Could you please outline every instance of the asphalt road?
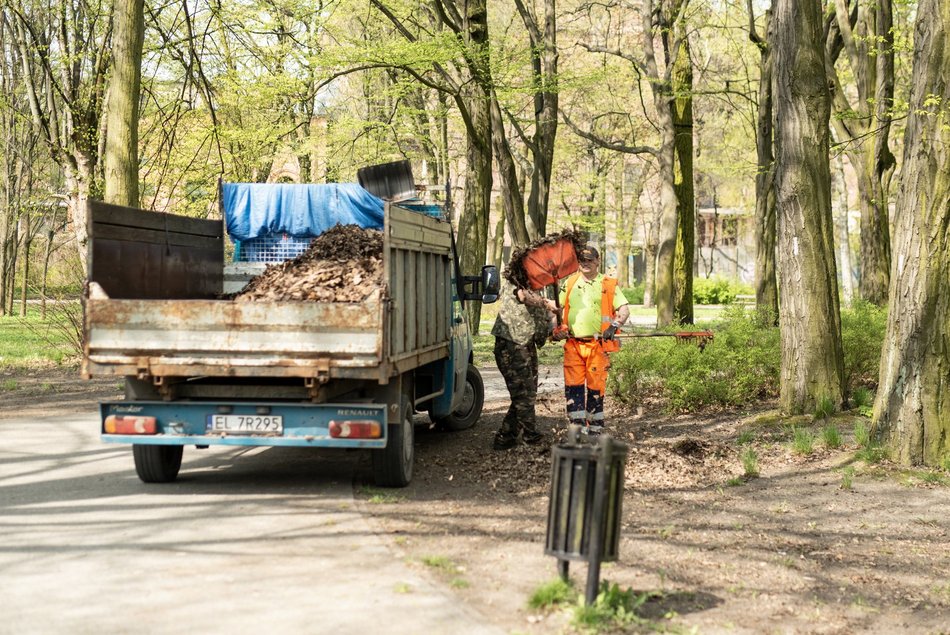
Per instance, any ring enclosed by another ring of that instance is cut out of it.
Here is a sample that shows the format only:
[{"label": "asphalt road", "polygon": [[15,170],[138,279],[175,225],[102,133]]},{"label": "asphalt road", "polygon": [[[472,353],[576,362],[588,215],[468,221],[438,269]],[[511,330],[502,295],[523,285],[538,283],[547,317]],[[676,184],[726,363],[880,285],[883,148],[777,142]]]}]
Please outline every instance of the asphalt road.
[{"label": "asphalt road", "polygon": [[358,453],[330,453],[299,449],[186,448],[181,477],[172,485],[145,485],[135,476],[130,447],[100,443],[96,415],[91,411],[66,416],[0,419],[0,633],[229,633],[489,634],[502,632],[466,608],[444,588],[404,561],[361,515],[353,498],[353,475],[361,468]]}]

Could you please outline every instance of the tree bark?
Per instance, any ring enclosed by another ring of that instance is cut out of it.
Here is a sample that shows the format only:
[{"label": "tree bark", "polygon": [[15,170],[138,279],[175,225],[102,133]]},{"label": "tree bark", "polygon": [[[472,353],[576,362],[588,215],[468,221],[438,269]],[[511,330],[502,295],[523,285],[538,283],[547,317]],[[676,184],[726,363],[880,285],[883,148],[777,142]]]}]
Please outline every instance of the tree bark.
[{"label": "tree bark", "polygon": [[905,133],[903,163],[894,230],[894,256],[890,273],[890,307],[877,396],[873,417],[875,430],[887,443],[893,457],[904,464],[937,465],[950,454],[950,256],[950,130],[946,127],[947,106],[950,102],[950,4],[939,0],[920,0],[914,37],[915,49],[908,119]]},{"label": "tree bark", "polygon": [[144,34],[144,0],[120,0],[114,4],[113,73],[110,83],[106,117],[107,121],[104,161],[104,198],[107,203],[139,208],[138,138],[138,127],[142,53]]},{"label": "tree bark", "polygon": [[693,278],[695,243],[695,205],[693,167],[693,118],[692,89],[693,85],[692,64],[688,39],[684,37],[679,53],[673,61],[674,68],[672,73],[673,85],[672,120],[675,135],[674,186],[677,204],[677,232],[674,262],[675,289],[674,306],[675,320],[681,324],[692,324],[694,319],[693,308]]},{"label": "tree bark", "polygon": [[533,167],[525,220],[528,237],[533,240],[545,234],[546,230],[558,121],[559,90],[558,85],[558,59],[556,9],[556,0],[543,0],[544,18],[543,28],[534,14],[522,0],[516,0],[516,5],[528,32],[531,45],[532,73],[534,93],[534,133],[529,146],[533,160]]},{"label": "tree bark", "polygon": [[838,194],[839,198],[839,214],[837,222],[838,238],[838,249],[840,265],[841,286],[845,304],[850,306],[854,294],[852,274],[852,267],[850,241],[849,216],[849,201],[843,160],[839,155],[836,160],[836,167],[839,178],[840,189]]},{"label": "tree bark", "polygon": [[772,86],[773,67],[772,52],[769,42],[771,11],[766,11],[764,27],[767,36],[763,39],[756,30],[751,0],[747,0],[750,23],[750,38],[760,50],[760,79],[758,93],[758,108],[756,116],[756,149],[757,157],[755,219],[756,254],[755,259],[755,296],[758,309],[778,318],[778,293],[776,279],[776,211],[775,207],[773,137],[773,109]]},{"label": "tree bark", "polygon": [[[861,216],[861,270],[859,289],[863,299],[879,305],[886,305],[890,271],[890,247],[888,202],[890,180],[897,163],[889,148],[889,136],[894,98],[894,53],[892,0],[878,0],[870,4],[848,0],[835,0],[828,19],[826,44],[826,71],[829,83],[833,88],[832,98],[836,116],[831,119],[838,138],[847,143],[846,151],[857,174]],[[856,100],[853,105],[848,99],[834,64],[842,52],[846,53],[855,86]]]},{"label": "tree bark", "polygon": [[776,169],[779,306],[782,351],[780,404],[783,411],[794,414],[813,411],[818,404],[829,400],[837,410],[843,401],[843,360],[831,214],[828,123],[830,104],[825,75],[821,6],[818,2],[794,0],[776,0],[774,4],[774,91],[776,111]]}]

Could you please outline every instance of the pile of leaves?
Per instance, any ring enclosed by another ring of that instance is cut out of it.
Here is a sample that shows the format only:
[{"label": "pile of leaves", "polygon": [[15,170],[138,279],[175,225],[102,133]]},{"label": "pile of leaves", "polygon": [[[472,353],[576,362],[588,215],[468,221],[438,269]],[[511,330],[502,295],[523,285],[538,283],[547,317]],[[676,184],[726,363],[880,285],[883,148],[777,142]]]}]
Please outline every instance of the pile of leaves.
[{"label": "pile of leaves", "polygon": [[379,292],[383,285],[382,232],[353,225],[337,225],[316,238],[307,250],[296,258],[268,266],[262,274],[252,279],[242,292],[235,296],[235,301],[301,301],[324,302],[360,302]]}]

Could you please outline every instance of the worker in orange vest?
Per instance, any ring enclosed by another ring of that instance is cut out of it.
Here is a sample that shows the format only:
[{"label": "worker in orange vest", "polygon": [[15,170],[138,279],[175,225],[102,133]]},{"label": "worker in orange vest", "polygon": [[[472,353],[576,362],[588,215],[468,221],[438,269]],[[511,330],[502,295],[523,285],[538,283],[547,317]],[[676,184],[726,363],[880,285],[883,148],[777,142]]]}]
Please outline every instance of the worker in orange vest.
[{"label": "worker in orange vest", "polygon": [[570,423],[583,426],[583,431],[593,435],[599,434],[605,429],[604,398],[609,366],[608,353],[618,351],[620,343],[615,336],[629,316],[629,305],[621,290],[617,289],[617,279],[606,277],[599,272],[600,256],[596,247],[587,246],[578,252],[579,271],[562,281],[559,298],[563,309],[563,322],[567,327],[567,337],[564,347],[564,377],[567,411]]}]

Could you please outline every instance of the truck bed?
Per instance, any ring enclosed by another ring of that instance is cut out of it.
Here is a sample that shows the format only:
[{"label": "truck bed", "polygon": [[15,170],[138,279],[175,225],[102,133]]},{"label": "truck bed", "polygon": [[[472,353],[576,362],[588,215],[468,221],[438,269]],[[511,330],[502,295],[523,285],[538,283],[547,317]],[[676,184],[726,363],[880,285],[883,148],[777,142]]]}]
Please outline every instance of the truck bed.
[{"label": "truck bed", "polygon": [[[90,207],[90,287],[85,316],[86,341],[82,372],[85,376],[102,375],[134,376],[142,379],[170,377],[286,377],[310,379],[323,383],[333,378],[371,379],[383,384],[396,374],[448,356],[451,334],[451,234],[447,223],[388,203],[385,214],[383,259],[385,286],[362,303],[248,302],[214,299],[223,291],[223,236],[219,223],[122,208],[95,202]],[[200,287],[182,283],[182,277],[203,281]]]}]

